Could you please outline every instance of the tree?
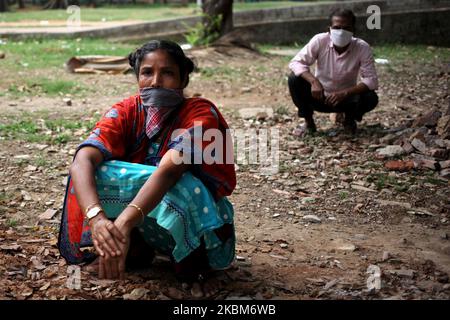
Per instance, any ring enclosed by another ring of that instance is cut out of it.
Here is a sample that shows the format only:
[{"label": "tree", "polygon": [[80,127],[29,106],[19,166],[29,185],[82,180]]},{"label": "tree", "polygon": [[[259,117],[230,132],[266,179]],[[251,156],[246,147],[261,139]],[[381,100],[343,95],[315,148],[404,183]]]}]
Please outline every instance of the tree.
[{"label": "tree", "polygon": [[[203,0],[202,9],[204,15],[202,21],[205,35],[204,36],[205,38],[211,35],[217,34],[217,38],[218,37],[222,36],[229,32],[233,29],[233,0]],[[219,18],[220,23],[217,23]]]},{"label": "tree", "polygon": [[0,12],[4,12],[8,11],[8,0],[0,0]]}]

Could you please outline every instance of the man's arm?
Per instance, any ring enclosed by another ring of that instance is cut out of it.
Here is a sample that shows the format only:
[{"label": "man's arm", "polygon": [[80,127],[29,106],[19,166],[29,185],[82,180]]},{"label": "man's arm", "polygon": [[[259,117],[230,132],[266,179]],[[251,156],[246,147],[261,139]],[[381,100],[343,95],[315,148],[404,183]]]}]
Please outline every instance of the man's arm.
[{"label": "man's arm", "polygon": [[319,100],[323,100],[323,88],[320,82],[310,71],[310,67],[317,59],[319,53],[320,47],[320,43],[319,38],[320,37],[316,36],[311,39],[307,45],[303,47],[291,61],[289,67],[296,76],[300,76],[311,84],[311,91],[313,98]]},{"label": "man's arm", "polygon": [[361,82],[354,86],[334,93],[327,97],[325,103],[334,107],[345,99],[354,95],[361,94],[370,90],[376,90],[378,87],[378,80],[373,56],[372,51],[368,44],[367,44],[361,48],[361,59],[360,72]]},{"label": "man's arm", "polygon": [[301,77],[307,81],[311,84],[311,94],[313,98],[317,100],[322,101],[324,97],[324,90],[322,85],[318,79],[308,71],[306,71],[301,74]]}]

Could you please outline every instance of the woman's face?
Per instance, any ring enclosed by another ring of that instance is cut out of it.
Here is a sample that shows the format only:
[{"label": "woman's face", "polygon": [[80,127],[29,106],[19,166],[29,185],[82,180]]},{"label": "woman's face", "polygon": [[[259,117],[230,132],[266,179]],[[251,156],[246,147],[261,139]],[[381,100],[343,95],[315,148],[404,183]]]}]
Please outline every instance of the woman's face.
[{"label": "woman's face", "polygon": [[180,73],[178,65],[173,60],[169,54],[164,50],[159,49],[145,55],[140,66],[138,82],[139,88],[152,87],[156,88],[177,89],[183,88],[182,82],[180,78]]}]

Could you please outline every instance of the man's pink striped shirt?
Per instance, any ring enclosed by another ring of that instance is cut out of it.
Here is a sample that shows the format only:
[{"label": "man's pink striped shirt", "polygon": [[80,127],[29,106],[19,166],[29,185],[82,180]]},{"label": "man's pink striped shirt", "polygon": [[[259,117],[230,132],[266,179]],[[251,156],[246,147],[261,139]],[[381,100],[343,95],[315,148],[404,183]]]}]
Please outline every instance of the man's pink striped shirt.
[{"label": "man's pink striped shirt", "polygon": [[371,90],[376,90],[378,87],[378,80],[371,48],[366,42],[358,38],[352,38],[350,45],[346,51],[340,54],[336,51],[331,40],[329,32],[315,35],[306,46],[302,48],[294,58],[290,62],[289,67],[297,77],[303,73],[310,70],[309,67],[317,62],[315,70],[315,76],[321,83],[326,94],[331,93],[352,87],[356,85],[359,73],[362,82]]}]

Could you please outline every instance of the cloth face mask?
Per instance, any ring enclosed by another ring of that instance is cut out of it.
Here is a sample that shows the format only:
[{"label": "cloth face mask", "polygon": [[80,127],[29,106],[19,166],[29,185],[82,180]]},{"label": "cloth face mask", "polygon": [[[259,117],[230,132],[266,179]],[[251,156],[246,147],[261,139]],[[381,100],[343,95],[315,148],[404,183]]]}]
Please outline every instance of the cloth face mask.
[{"label": "cloth face mask", "polygon": [[347,46],[350,42],[352,38],[353,34],[352,32],[342,29],[330,29],[330,36],[333,43],[335,45],[338,47],[343,47]]},{"label": "cloth face mask", "polygon": [[149,87],[140,89],[140,95],[142,103],[147,110],[146,123],[146,134],[150,140],[161,130],[164,125],[165,121],[176,108],[184,102],[183,90],[181,89],[151,88]]}]

